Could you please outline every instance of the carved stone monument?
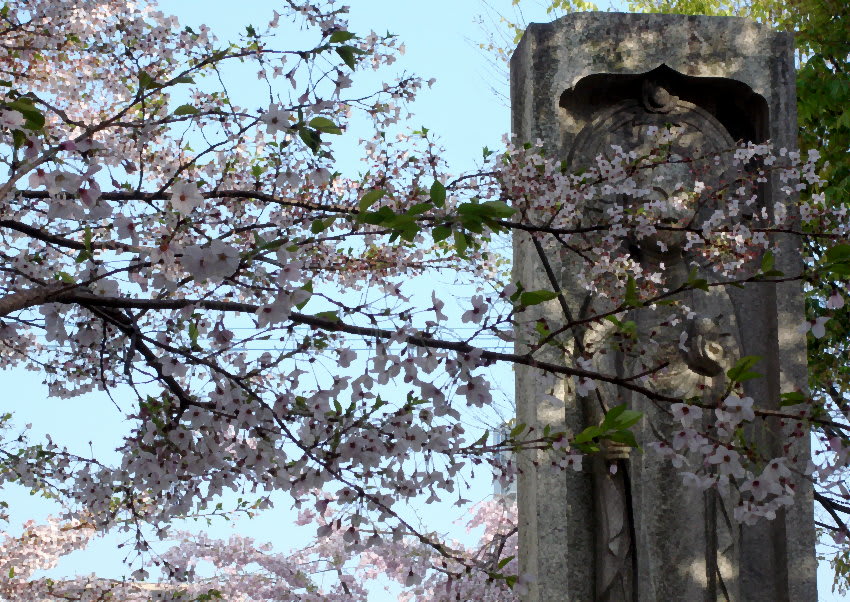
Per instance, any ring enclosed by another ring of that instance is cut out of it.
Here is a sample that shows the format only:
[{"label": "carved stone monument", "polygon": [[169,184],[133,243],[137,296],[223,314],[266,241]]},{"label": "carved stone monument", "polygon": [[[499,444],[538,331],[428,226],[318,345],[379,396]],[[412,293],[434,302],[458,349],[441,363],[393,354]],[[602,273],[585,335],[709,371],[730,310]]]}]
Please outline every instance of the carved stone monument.
[{"label": "carved stone monument", "polygon": [[[548,24],[531,24],[510,61],[513,131],[519,143],[541,140],[548,155],[562,157],[573,170],[611,152],[612,145],[641,152],[651,128],[674,125],[679,131],[673,150],[682,156],[722,153],[738,141],[773,142],[776,147],[796,147],[796,117],[792,36],[739,18],[609,13],[575,13]],[[817,600],[812,490],[806,482],[797,483],[796,503],[774,519],[747,526],[734,522],[729,502],[718,492],[684,488],[677,468],[649,451],[629,454],[613,448],[586,461],[584,471],[553,471],[547,452],[522,453],[519,458],[519,506],[520,572],[534,575],[527,601],[666,600],[804,601]],[[697,316],[686,325],[691,347],[680,354],[677,341],[658,340],[660,352],[671,360],[664,377],[652,385],[670,396],[720,395],[726,387],[726,372],[740,356],[761,356],[763,377],[746,382],[745,391],[763,407],[779,404],[780,393],[806,387],[806,341],[797,328],[804,315],[801,287],[794,283],[690,292],[685,300]],[[541,431],[545,425],[574,434],[601,419],[599,413],[567,382],[551,385],[529,369],[517,368],[516,390],[518,421]],[[635,242],[634,254],[649,269],[663,264],[668,283],[684,282],[690,267],[683,257],[682,241],[674,235]],[[514,239],[514,277],[526,290],[551,289],[551,280],[537,254],[549,250],[520,233]],[[600,393],[645,413],[635,432],[642,444],[673,428],[672,418],[641,396],[602,386]],[[589,305],[588,292],[575,281],[576,261],[562,254],[547,258],[559,278],[570,315],[581,318]],[[782,240],[776,268],[788,274],[800,273],[801,261],[794,239]],[[527,319],[564,323],[564,307],[555,300],[528,310]],[[635,374],[627,360],[612,355],[595,367],[609,374]],[[780,450],[777,424],[752,434],[763,448]],[[666,182],[693,182],[693,166],[666,165]],[[780,197],[776,180],[762,186],[760,204],[770,208]],[[541,351],[540,360],[564,363],[565,357],[553,349]],[[703,173],[703,182],[724,178],[722,164]],[[640,333],[653,323],[652,313],[644,311],[636,326]],[[674,192],[662,183],[652,190],[662,202]],[[573,345],[593,345],[592,329]],[[623,201],[601,197],[601,207]]]}]

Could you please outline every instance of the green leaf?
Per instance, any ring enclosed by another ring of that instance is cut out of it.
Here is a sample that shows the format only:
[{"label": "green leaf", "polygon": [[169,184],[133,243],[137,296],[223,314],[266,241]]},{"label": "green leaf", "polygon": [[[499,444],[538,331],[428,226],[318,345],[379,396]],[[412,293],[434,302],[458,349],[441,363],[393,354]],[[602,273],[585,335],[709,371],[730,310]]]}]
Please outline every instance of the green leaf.
[{"label": "green leaf", "polygon": [[410,216],[414,216],[419,215],[427,211],[432,208],[432,204],[427,202],[425,203],[419,203],[415,204],[409,208],[405,213]]},{"label": "green leaf", "polygon": [[634,277],[630,275],[627,280],[624,301],[627,306],[634,307],[639,307],[641,304],[637,291],[637,285]]},{"label": "green leaf", "polygon": [[337,311],[331,310],[316,313],[315,317],[325,320],[333,322],[339,322],[340,318]]},{"label": "green leaf", "polygon": [[552,291],[544,290],[539,290],[537,291],[527,291],[522,293],[519,298],[521,306],[529,307],[535,305],[557,298],[558,294]]},{"label": "green leaf", "polygon": [[25,134],[19,130],[16,129],[12,131],[13,139],[13,144],[15,149],[18,149],[24,146],[27,142],[27,138]]},{"label": "green leaf", "polygon": [[86,250],[90,253],[92,252],[92,232],[89,226],[85,226],[84,231],[84,238],[83,242]]},{"label": "green leaf", "polygon": [[781,398],[780,407],[791,406],[806,402],[808,398],[802,392],[796,391],[784,393],[780,395]]},{"label": "green leaf", "polygon": [[606,316],[605,319],[613,323],[621,334],[625,335],[631,338],[636,338],[637,334],[637,326],[636,322],[631,320],[621,321],[613,316]]},{"label": "green leaf", "polygon": [[466,251],[468,248],[468,240],[465,233],[457,230],[453,231],[455,246],[458,255],[462,257],[466,257]]},{"label": "green leaf", "polygon": [[599,451],[599,446],[595,443],[603,434],[602,429],[598,426],[589,426],[574,437],[572,444],[577,447],[582,451],[589,452],[594,452]]},{"label": "green leaf", "polygon": [[63,271],[58,271],[54,276],[54,278],[63,282],[71,284],[75,282],[74,278],[69,274]]},{"label": "green leaf", "polygon": [[329,39],[330,43],[339,43],[346,42],[357,36],[353,33],[347,31],[340,30],[333,32]]},{"label": "green leaf", "polygon": [[509,556],[500,560],[497,566],[497,570],[499,570],[505,567],[509,562],[515,558],[515,556]]},{"label": "green leaf", "polygon": [[257,235],[255,235],[255,243],[257,247],[257,251],[272,250],[276,250],[282,246],[287,242],[285,239],[278,239],[271,241],[267,242]]},{"label": "green leaf", "polygon": [[79,253],[76,258],[76,263],[82,263],[88,260],[93,260],[94,258],[92,248],[92,233],[90,227],[85,226],[83,241],[84,247]]},{"label": "green leaf", "polygon": [[196,347],[198,343],[199,331],[196,322],[191,322],[188,327],[188,333],[191,341],[192,347]]},{"label": "green leaf", "polygon": [[396,214],[388,207],[384,206],[379,208],[376,212],[364,212],[359,214],[357,218],[359,222],[367,223],[373,225],[383,225],[396,217]]},{"label": "green leaf", "polygon": [[321,132],[337,135],[341,134],[342,130],[331,120],[326,117],[319,116],[312,119],[309,123],[310,126]]},{"label": "green leaf", "polygon": [[503,201],[488,201],[482,204],[488,209],[490,215],[497,218],[504,219],[512,216],[518,211]]},{"label": "green leaf", "polygon": [[611,409],[606,415],[601,426],[604,429],[620,431],[627,429],[637,423],[643,416],[642,412],[627,409],[627,404],[621,404],[621,405]]},{"label": "green leaf", "polygon": [[318,234],[322,232],[331,226],[334,222],[336,218],[332,217],[324,220],[320,219],[314,220],[311,225],[311,232],[314,234]]},{"label": "green leaf", "polygon": [[842,243],[829,248],[824,255],[824,268],[831,273],[840,276],[850,276],[850,244]]},{"label": "green leaf", "polygon": [[763,254],[761,262],[761,272],[768,272],[772,270],[774,266],[775,260],[774,254],[768,250]]},{"label": "green leaf", "polygon": [[200,112],[197,108],[189,104],[183,104],[178,107],[174,110],[173,114],[177,116],[188,115],[194,115]]},{"label": "green leaf", "polygon": [[356,48],[347,45],[335,48],[336,53],[340,56],[345,64],[351,69],[354,70],[356,66],[356,60],[355,55]]},{"label": "green leaf", "polygon": [[482,234],[484,226],[484,220],[480,216],[475,215],[471,216],[467,216],[462,219],[462,223],[465,229],[477,234]]},{"label": "green leaf", "polygon": [[45,124],[45,117],[34,105],[31,99],[26,97],[22,97],[6,105],[10,109],[17,111],[25,118],[25,122],[24,127],[31,130],[41,130]]},{"label": "green leaf", "polygon": [[382,189],[376,189],[368,191],[364,194],[360,201],[359,206],[360,211],[362,212],[366,211],[369,207],[381,199],[386,193],[386,191]]},{"label": "green leaf", "polygon": [[155,81],[146,71],[140,70],[138,74],[139,82],[141,90],[152,89],[157,89],[163,87]]},{"label": "green leaf", "polygon": [[640,448],[633,432],[628,430],[622,430],[604,435],[604,438],[615,442],[627,445],[633,448]]},{"label": "green leaf", "polygon": [[509,217],[517,211],[502,201],[488,201],[483,203],[475,202],[464,203],[458,206],[458,211],[461,215],[489,220]]},{"label": "green leaf", "polygon": [[446,197],[446,190],[443,184],[439,181],[435,181],[432,185],[430,189],[430,194],[431,202],[437,207],[442,207],[445,205]]},{"label": "green leaf", "polygon": [[521,423],[522,424],[518,424],[512,428],[509,434],[509,439],[513,439],[522,433],[526,429],[526,425]]},{"label": "green leaf", "polygon": [[697,268],[692,268],[689,274],[686,284],[692,288],[695,289],[703,290],[707,292],[709,289],[707,280],[698,277],[698,272]]},{"label": "green leaf", "polygon": [[[312,297],[313,289],[313,280],[309,280],[305,285],[300,288],[310,293],[310,297]],[[309,296],[308,299],[297,305],[296,307],[299,311],[303,309],[309,301]]]},{"label": "green leaf", "polygon": [[614,316],[612,315],[610,316],[606,316],[604,319],[612,323],[620,329],[622,326],[622,322]]},{"label": "green leaf", "polygon": [[315,153],[317,153],[321,144],[321,137],[318,131],[305,127],[299,128],[299,136],[306,145]]},{"label": "green leaf", "polygon": [[432,236],[435,243],[446,239],[452,235],[452,229],[448,227],[444,226],[436,226],[432,231]]},{"label": "green leaf", "polygon": [[850,244],[844,243],[835,245],[827,250],[824,255],[824,258],[829,262],[845,262],[850,261]]},{"label": "green leaf", "polygon": [[625,403],[614,407],[608,410],[604,418],[602,425],[603,427],[612,423],[622,414],[627,410],[627,406]]},{"label": "green leaf", "polygon": [[80,251],[75,260],[75,262],[79,264],[84,262],[88,260],[93,260],[93,256],[91,252],[84,249]]},{"label": "green leaf", "polygon": [[760,356],[745,356],[740,359],[736,363],[727,373],[728,378],[734,382],[741,382],[763,376],[762,374],[749,370],[762,359]]}]

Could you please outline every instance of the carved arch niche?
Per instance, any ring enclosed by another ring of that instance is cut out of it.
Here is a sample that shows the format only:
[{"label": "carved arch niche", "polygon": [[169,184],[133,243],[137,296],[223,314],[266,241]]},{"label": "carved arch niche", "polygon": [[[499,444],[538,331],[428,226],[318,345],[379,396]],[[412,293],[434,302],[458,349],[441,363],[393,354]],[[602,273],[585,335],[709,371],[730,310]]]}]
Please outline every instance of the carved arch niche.
[{"label": "carved arch niche", "polygon": [[[664,89],[681,100],[693,104],[709,114],[725,128],[732,140],[759,143],[769,139],[768,127],[769,119],[767,101],[744,83],[733,79],[713,77],[697,77],[684,75],[663,64],[654,70],[638,74],[595,74],[587,76],[578,81],[575,86],[562,93],[559,104],[569,132],[565,132],[565,141],[570,140],[586,124],[591,123],[596,115],[624,101],[641,98],[647,82]],[[569,154],[571,144],[566,144],[564,156]]]}]

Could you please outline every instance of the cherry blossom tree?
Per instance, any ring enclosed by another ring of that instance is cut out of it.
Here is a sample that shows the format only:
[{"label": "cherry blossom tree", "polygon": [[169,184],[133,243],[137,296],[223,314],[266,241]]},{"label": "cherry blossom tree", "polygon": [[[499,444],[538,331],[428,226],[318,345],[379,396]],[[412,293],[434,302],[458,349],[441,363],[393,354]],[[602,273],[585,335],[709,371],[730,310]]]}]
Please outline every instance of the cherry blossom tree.
[{"label": "cherry blossom tree", "polygon": [[[657,325],[678,335],[689,310],[676,295],[692,289],[830,277],[845,283],[850,271],[846,215],[821,198],[818,156],[749,143],[724,154],[739,175],[717,187],[700,183],[661,204],[640,185],[642,176],[671,161],[698,164],[700,158],[670,156],[675,131],[659,131],[646,154],[618,151],[575,175],[537,146],[507,140],[503,152],[486,151],[479,171],[452,175],[430,131],[405,129],[406,106],[428,83],[412,75],[363,90],[359,73],[389,65],[403,46],[394,36],[349,31],[346,8],[332,3],[285,0],[263,28],[250,27],[240,43],[220,43],[207,28],[185,29],[150,2],[105,0],[34,1],[0,9],[3,30],[0,147],[6,168],[0,204],[0,359],[4,368],[23,367],[42,373],[53,397],[71,399],[93,391],[131,391],[134,398],[117,464],[71,452],[62,442],[12,433],[10,415],[2,419],[0,481],[48,492],[68,509],[60,519],[6,539],[3,570],[11,577],[8,594],[95,596],[109,589],[128,599],[149,595],[152,564],[164,573],[162,584],[198,598],[285,599],[297,590],[304,599],[366,599],[359,578],[379,571],[399,581],[413,600],[483,591],[493,600],[511,600],[531,576],[516,574],[514,528],[491,507],[476,514],[485,542],[472,549],[424,530],[405,514],[410,503],[447,500],[464,507],[464,471],[478,467],[507,483],[515,470],[501,452],[551,448],[554,470],[572,470],[607,441],[660,453],[682,470],[682,486],[731,490],[741,522],[768,520],[794,499],[791,475],[814,480],[824,493],[845,495],[842,470],[850,456],[846,419],[798,391],[779,412],[745,395],[741,383],[752,375],[750,358],[729,372],[729,390],[715,400],[684,399],[655,392],[651,383],[666,367],[630,325],[632,312],[668,306],[671,314]],[[610,405],[601,423],[580,433],[536,432],[518,424],[497,444],[464,426],[463,414],[492,406],[495,391],[487,367],[526,365],[584,395],[602,385],[644,394],[680,421],[683,430],[669,440],[636,441],[630,428],[642,417],[632,409]],[[165,554],[154,551],[155,539],[167,539],[178,518],[211,510],[224,492],[250,490],[255,508],[269,507],[274,492],[285,492],[317,528],[316,544],[286,555],[238,538],[222,545],[196,533]],[[556,325],[527,319],[529,307],[561,301],[557,281],[547,290],[528,290],[505,275],[504,240],[518,230],[581,259],[577,278],[607,301]],[[32,570],[110,529],[130,532],[135,545],[134,583],[92,578],[56,583],[32,577]],[[680,238],[714,268],[712,281],[694,277],[672,288],[661,271],[644,270],[629,252],[629,240],[664,242],[666,235]],[[788,425],[788,451],[816,425],[833,452],[803,466],[790,454],[776,458],[752,447],[740,427],[764,419]],[[643,372],[619,377],[600,370],[590,351],[575,357],[564,339],[600,325],[611,325],[594,349],[618,345],[647,358]],[[827,250],[799,274],[779,274],[771,263],[777,234],[821,240]],[[460,322],[448,315],[446,290],[411,290],[410,279],[442,273],[467,286]],[[256,74],[267,93],[257,107],[233,103],[227,76],[232,65]],[[359,145],[367,171],[354,178],[339,172],[336,155],[345,143]],[[589,226],[584,209],[600,195],[628,197],[629,203]],[[788,199],[769,208],[758,205],[758,183],[769,176],[782,179]],[[278,49],[275,31],[302,30],[300,48]],[[816,338],[837,327],[826,314],[805,328]],[[348,141],[355,119],[371,123],[372,137]],[[202,556],[216,567],[214,576],[196,574],[191,561]],[[841,505],[830,498],[835,531],[846,534]],[[564,350],[563,363],[541,361],[541,349]],[[312,573],[335,573],[333,586],[315,585]],[[846,293],[837,289],[827,303],[839,309]],[[528,350],[513,350],[513,340],[536,341]]]},{"label": "cherry blossom tree", "polygon": [[[375,531],[369,536],[373,541],[356,562],[352,562],[349,535],[339,529],[317,539],[315,543],[287,554],[274,552],[271,544],[261,544],[247,537],[232,536],[227,540],[216,540],[202,533],[174,533],[179,542],[162,554],[162,561],[167,563],[169,573],[159,582],[125,581],[100,578],[94,575],[62,580],[33,577],[36,571],[53,567],[65,554],[85,548],[97,534],[94,525],[79,520],[62,522],[52,518],[40,526],[29,520],[19,537],[6,535],[0,546],[4,554],[0,569],[7,578],[0,584],[0,594],[11,599],[60,599],[99,600],[106,596],[131,601],[157,599],[221,599],[237,601],[262,600],[369,600],[368,583],[386,586],[388,580],[404,587],[403,600],[433,600],[445,596],[504,602],[516,600],[516,591],[506,586],[505,582],[480,571],[463,575],[465,566],[447,562],[429,546],[410,538],[390,539]],[[456,541],[450,542],[457,553],[490,568],[493,575],[516,573],[516,543],[515,505],[505,498],[476,504],[467,523],[467,530],[482,529],[481,544],[470,548]],[[306,509],[299,517],[299,524],[316,522],[323,526],[329,525],[335,509],[329,502],[318,516]],[[197,564],[208,562],[214,567],[210,574],[203,574]],[[329,572],[333,579],[322,579]]]}]

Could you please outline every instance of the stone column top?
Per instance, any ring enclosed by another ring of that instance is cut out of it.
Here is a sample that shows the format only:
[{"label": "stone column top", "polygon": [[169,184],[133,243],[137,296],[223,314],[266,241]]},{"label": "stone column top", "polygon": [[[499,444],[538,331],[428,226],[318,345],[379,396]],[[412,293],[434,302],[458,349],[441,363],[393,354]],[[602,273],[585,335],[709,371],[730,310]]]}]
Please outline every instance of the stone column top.
[{"label": "stone column top", "polygon": [[[771,66],[777,58],[787,56],[779,48],[793,45],[793,34],[774,31],[768,26],[743,18],[651,13],[580,12],[566,15],[550,23],[533,23],[529,25],[512,59],[512,63],[528,51],[527,46],[545,45],[551,49],[545,55],[558,63],[554,78],[565,90],[571,88],[582,78],[593,73],[636,74],[647,72],[664,65],[684,75],[734,79],[746,84],[755,92],[769,100],[771,90],[776,84]],[[536,70],[544,65],[535,65]]]}]

